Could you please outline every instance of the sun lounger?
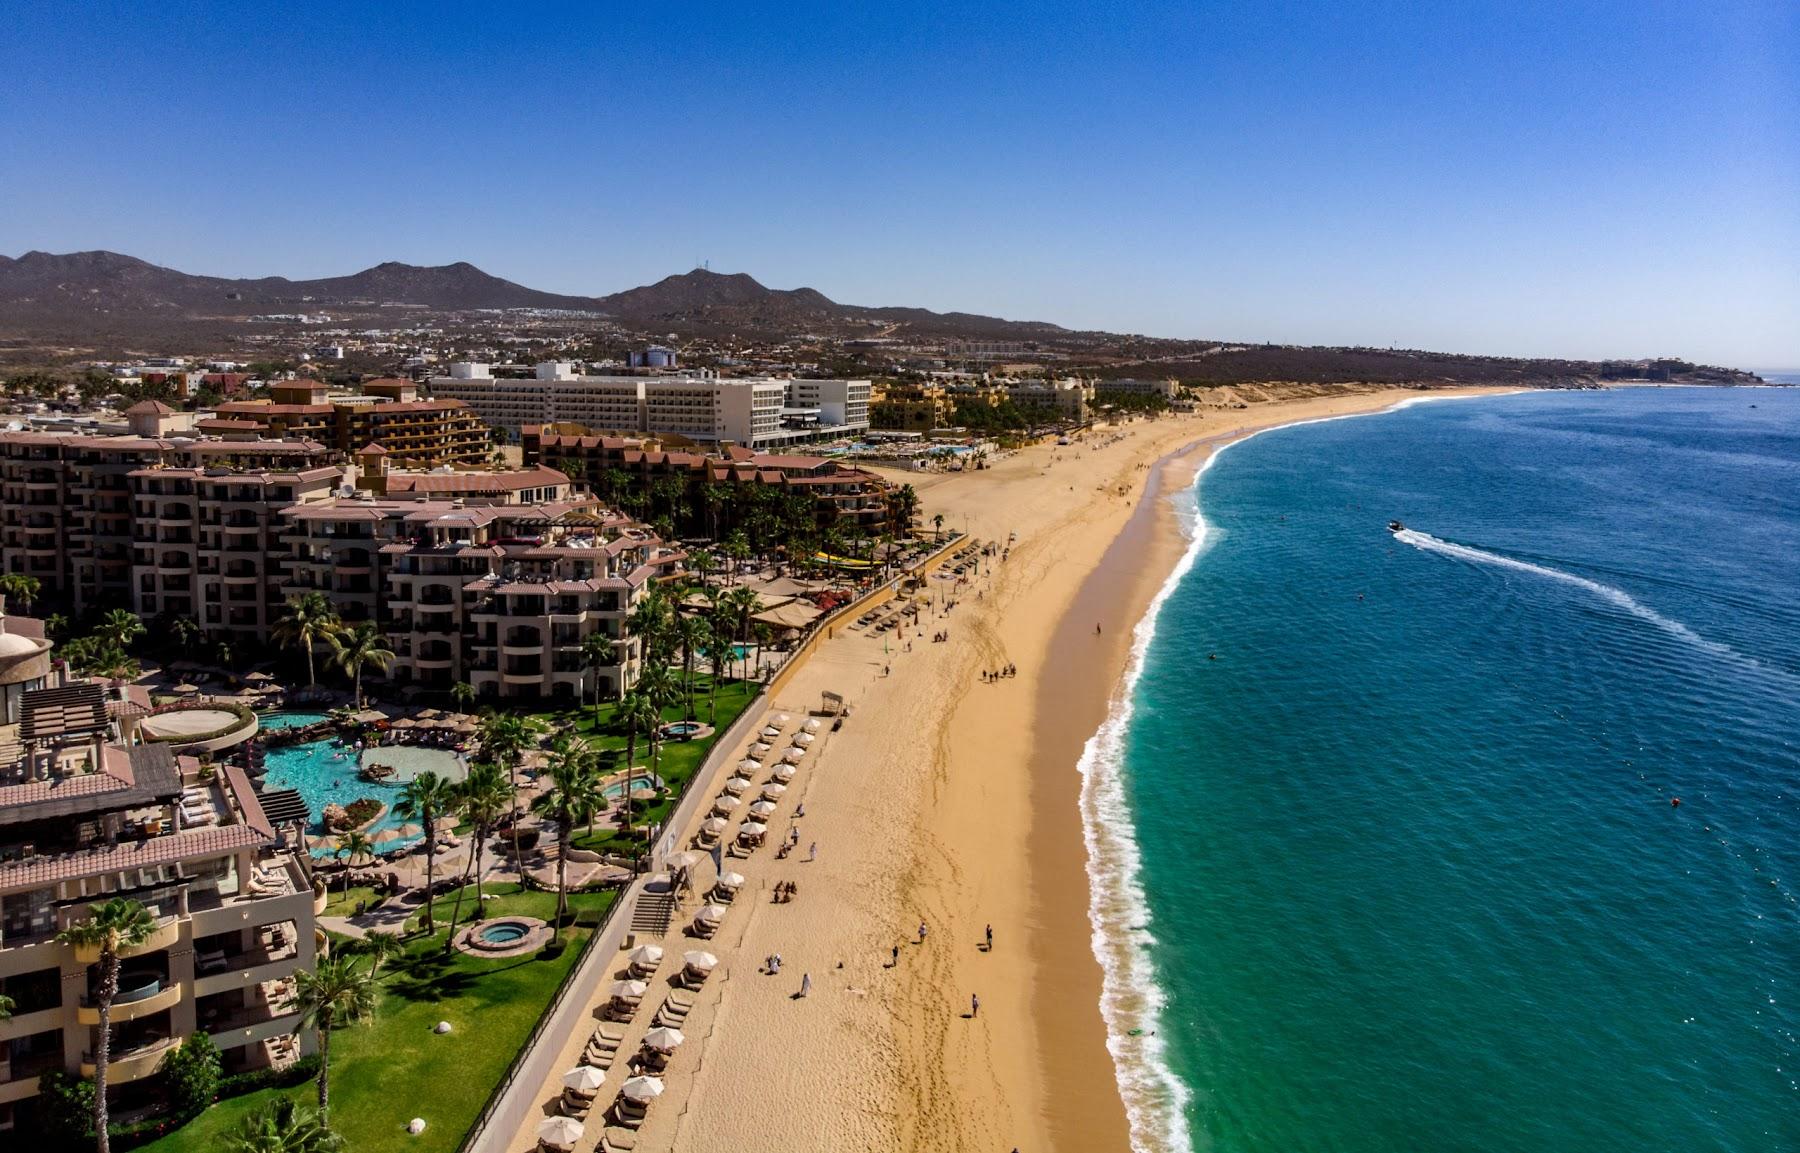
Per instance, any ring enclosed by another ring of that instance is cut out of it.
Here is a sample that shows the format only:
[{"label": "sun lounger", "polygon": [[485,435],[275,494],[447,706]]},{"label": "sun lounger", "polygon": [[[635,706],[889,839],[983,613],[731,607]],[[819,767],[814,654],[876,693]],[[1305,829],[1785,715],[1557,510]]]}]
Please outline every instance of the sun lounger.
[{"label": "sun lounger", "polygon": [[584,1096],[568,1088],[564,1088],[559,1103],[559,1111],[564,1115],[584,1120],[592,1110],[594,1103],[594,1097]]},{"label": "sun lounger", "polygon": [[647,1116],[647,1108],[621,1095],[617,1100],[613,1110],[615,1122],[619,1125],[629,1129],[636,1129],[642,1125]]},{"label": "sun lounger", "polygon": [[630,1153],[637,1148],[637,1139],[635,1133],[622,1129],[608,1128],[602,1136],[599,1148],[603,1153]]}]

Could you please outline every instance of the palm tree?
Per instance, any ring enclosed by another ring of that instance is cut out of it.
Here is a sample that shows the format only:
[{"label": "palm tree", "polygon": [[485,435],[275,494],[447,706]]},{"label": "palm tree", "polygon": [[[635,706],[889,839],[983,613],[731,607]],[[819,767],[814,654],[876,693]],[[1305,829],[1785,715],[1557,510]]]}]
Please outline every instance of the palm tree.
[{"label": "palm tree", "polygon": [[417,822],[422,826],[427,841],[426,870],[427,885],[424,930],[428,934],[435,930],[434,913],[434,887],[436,856],[430,845],[436,834],[435,823],[438,817],[445,815],[456,803],[453,783],[431,770],[420,772],[404,786],[395,804],[396,813],[404,820]]},{"label": "palm tree", "polygon": [[338,837],[333,854],[334,858],[347,862],[344,878],[344,891],[347,897],[351,885],[350,874],[359,861],[367,863],[373,860],[375,855],[375,846],[370,837],[361,830],[351,830]]},{"label": "palm tree", "polygon": [[341,669],[353,675],[355,705],[361,710],[364,702],[361,687],[361,677],[364,666],[372,666],[383,673],[397,655],[386,644],[386,638],[373,622],[365,622],[350,630],[340,630],[327,634],[326,638],[333,650],[335,659]]},{"label": "palm tree", "polygon": [[143,945],[156,927],[156,920],[146,907],[133,899],[115,898],[91,907],[88,919],[72,924],[57,935],[58,942],[75,949],[78,953],[98,951],[99,980],[93,994],[99,1018],[96,1046],[94,1052],[95,1084],[93,1125],[97,1143],[97,1153],[109,1153],[107,1102],[107,1078],[110,1044],[110,1026],[112,1003],[118,992],[121,951]]},{"label": "palm tree", "polygon": [[369,931],[363,939],[361,951],[370,958],[371,966],[369,973],[371,980],[378,979],[380,971],[385,963],[394,957],[404,953],[405,947],[398,934],[384,931]]},{"label": "palm tree", "polygon": [[8,573],[0,577],[0,592],[20,602],[26,614],[30,613],[31,608],[41,590],[41,581],[36,577],[21,573]]},{"label": "palm tree", "polygon": [[942,513],[937,513],[932,517],[935,533],[935,539],[939,541],[942,539],[944,516]]},{"label": "palm tree", "polygon": [[451,948],[464,892],[473,878],[476,894],[476,919],[485,916],[485,901],[481,889],[485,847],[498,820],[513,809],[515,793],[499,767],[490,763],[478,762],[470,766],[468,774],[457,790],[457,804],[472,825],[473,849],[464,877],[464,884],[458,889],[451,922],[451,932],[446,935],[445,951]]},{"label": "palm tree", "polygon": [[60,640],[69,626],[69,618],[59,613],[53,613],[44,618],[44,628],[46,637],[55,640]]},{"label": "palm tree", "polygon": [[637,735],[640,730],[653,731],[660,722],[660,714],[656,705],[640,690],[634,690],[623,698],[614,718],[625,727],[627,736],[627,772],[624,809],[626,830],[630,829],[631,822],[630,795],[635,767],[635,752]]},{"label": "palm tree", "polygon": [[0,994],[0,1023],[10,1020],[16,1010],[16,1001],[4,994]]},{"label": "palm tree", "polygon": [[706,621],[698,615],[689,615],[677,619],[676,626],[682,657],[684,692],[686,702],[685,719],[694,720],[693,683],[696,672],[697,655],[711,642],[710,629]]},{"label": "palm tree", "polygon": [[[741,586],[728,591],[722,600],[722,608],[734,622],[733,634],[737,639],[748,641],[750,633],[750,616],[761,608],[761,602],[753,590]],[[746,664],[745,676],[748,677],[748,654],[746,650],[744,657]]]},{"label": "palm tree", "polygon": [[459,681],[452,685],[450,692],[453,701],[459,710],[466,711],[473,706],[476,699],[476,691],[473,685],[465,681]]},{"label": "palm tree", "polygon": [[303,649],[306,655],[310,686],[316,686],[316,672],[314,662],[314,649],[317,644],[333,636],[341,630],[343,623],[322,592],[310,591],[300,597],[287,599],[283,616],[276,624],[273,634],[279,644]]},{"label": "palm tree", "polygon": [[559,940],[561,924],[568,912],[566,881],[567,854],[575,825],[588,821],[602,797],[597,761],[592,748],[580,739],[565,735],[558,740],[549,765],[552,788],[546,799],[545,813],[555,822],[558,838],[557,882],[558,892],[557,918],[553,923],[553,943]]},{"label": "palm tree", "polygon": [[320,1063],[318,1078],[318,1118],[321,1125],[327,1124],[329,1101],[329,1054],[331,1030],[338,1025],[367,1021],[373,1015],[376,1003],[376,989],[370,974],[356,969],[354,956],[336,955],[319,961],[314,970],[296,972],[296,1006],[300,1014],[299,1028],[314,1027],[317,1034]]},{"label": "palm tree", "polygon": [[723,544],[722,551],[733,563],[732,568],[728,574],[728,584],[735,583],[736,566],[752,554],[748,538],[742,530],[734,530]]},{"label": "palm tree", "polygon": [[244,1119],[234,1131],[225,1138],[225,1153],[338,1153],[345,1146],[342,1137],[327,1128],[320,1114],[299,1104],[289,1097],[278,1096]]},{"label": "palm tree", "polygon": [[200,639],[202,628],[199,622],[192,616],[175,616],[169,623],[169,630],[184,653],[191,656],[195,643]]},{"label": "palm tree", "polygon": [[616,646],[611,637],[601,632],[593,632],[583,638],[580,645],[580,653],[584,664],[593,676],[594,707],[597,718],[600,706],[600,695],[598,670],[616,663]]},{"label": "palm tree", "polygon": [[716,562],[716,557],[712,551],[703,548],[694,550],[690,555],[690,560],[701,579],[701,584],[704,585],[706,577]]},{"label": "palm tree", "polygon": [[[526,748],[536,742],[535,730],[530,723],[518,715],[506,713],[491,713],[482,721],[480,739],[482,758],[504,767],[514,794],[518,791],[517,773],[521,757]],[[522,856],[519,847],[519,832],[518,821],[512,823],[512,838],[515,861],[523,871]]]},{"label": "palm tree", "polygon": [[110,609],[103,617],[94,633],[121,651],[126,650],[145,630],[143,623],[130,609]]}]

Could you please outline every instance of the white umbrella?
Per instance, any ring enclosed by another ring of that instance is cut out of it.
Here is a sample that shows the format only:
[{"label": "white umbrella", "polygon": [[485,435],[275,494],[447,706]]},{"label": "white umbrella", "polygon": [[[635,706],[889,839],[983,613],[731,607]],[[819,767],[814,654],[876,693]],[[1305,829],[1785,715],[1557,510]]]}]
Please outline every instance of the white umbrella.
[{"label": "white umbrella", "polygon": [[747,821],[739,828],[740,836],[761,836],[767,833],[766,825],[755,821]]},{"label": "white umbrella", "polygon": [[775,814],[777,807],[773,802],[764,800],[752,804],[748,810],[751,815],[764,821]]},{"label": "white umbrella", "polygon": [[760,761],[756,759],[747,757],[737,765],[737,770],[741,773],[754,773],[760,770],[762,766]]},{"label": "white umbrella", "polygon": [[798,746],[794,746],[785,750],[783,755],[785,760],[792,762],[797,762],[803,758],[806,750]]},{"label": "white umbrella", "polygon": [[784,726],[788,724],[791,718],[786,713],[776,715],[775,722],[778,725]]},{"label": "white umbrella", "polygon": [[703,832],[716,836],[722,835],[729,828],[729,823],[721,817],[711,817],[704,821],[700,827]]},{"label": "white umbrella", "polygon": [[775,726],[771,725],[762,730],[762,735],[766,738],[774,738],[781,736],[781,730]]},{"label": "white umbrella", "polygon": [[643,1042],[644,1046],[665,1053],[671,1052],[685,1041],[685,1035],[678,1029],[664,1026],[655,1028],[646,1033]]},{"label": "white umbrella", "polygon": [[701,951],[690,951],[685,953],[683,958],[685,966],[698,972],[709,972],[718,965],[718,958],[709,952]]},{"label": "white umbrella", "polygon": [[817,733],[821,727],[821,723],[816,719],[810,719],[806,722],[804,727],[807,733]]},{"label": "white umbrella", "polygon": [[798,746],[808,746],[816,739],[812,734],[803,732],[795,736],[794,740]]},{"label": "white umbrella", "polygon": [[734,871],[728,871],[719,875],[717,879],[718,885],[730,889],[737,889],[745,883],[745,877],[741,874]]},{"label": "white umbrella", "polygon": [[796,774],[797,770],[793,765],[783,765],[773,773],[773,777],[776,781],[784,783],[791,781]]},{"label": "white umbrella", "polygon": [[581,1122],[569,1117],[560,1116],[548,1119],[539,1125],[537,1132],[538,1138],[546,1144],[557,1148],[572,1149],[584,1134],[585,1129]]},{"label": "white umbrella", "polygon": [[612,999],[623,1000],[634,1000],[642,998],[648,990],[648,986],[646,982],[639,980],[621,980],[613,983],[610,988],[609,994]]},{"label": "white umbrella", "polygon": [[695,918],[698,921],[715,924],[723,920],[728,911],[726,907],[715,903],[708,903],[700,908],[696,913]]},{"label": "white umbrella", "polygon": [[641,968],[653,968],[661,963],[664,953],[663,947],[652,944],[647,944],[637,947],[628,954],[628,959],[632,964]]},{"label": "white umbrella", "polygon": [[749,753],[754,757],[760,757],[771,751],[772,746],[764,742],[759,741],[749,747]]},{"label": "white umbrella", "polygon": [[788,786],[779,782],[772,782],[764,786],[762,793],[764,798],[771,801],[777,800],[787,791]]},{"label": "white umbrella", "polygon": [[622,1094],[634,1102],[646,1103],[661,1095],[664,1090],[663,1082],[658,1078],[646,1076],[636,1076],[625,1081],[621,1089]]},{"label": "white umbrella", "polygon": [[677,853],[668,858],[667,863],[668,867],[675,869],[690,869],[709,858],[707,854],[690,850]]},{"label": "white umbrella", "polygon": [[734,796],[738,795],[745,791],[752,783],[748,778],[735,776],[727,780],[724,786],[724,791]]},{"label": "white umbrella", "polygon": [[716,799],[713,807],[713,811],[722,815],[728,814],[736,808],[739,803],[737,799],[729,796],[723,796]]},{"label": "white umbrella", "polygon": [[648,787],[640,786],[632,789],[629,795],[631,800],[636,801],[650,801],[656,799],[657,794],[655,790]]},{"label": "white umbrella", "polygon": [[583,1065],[569,1070],[562,1076],[562,1085],[579,1093],[590,1095],[596,1093],[605,1080],[605,1072],[592,1066]]}]

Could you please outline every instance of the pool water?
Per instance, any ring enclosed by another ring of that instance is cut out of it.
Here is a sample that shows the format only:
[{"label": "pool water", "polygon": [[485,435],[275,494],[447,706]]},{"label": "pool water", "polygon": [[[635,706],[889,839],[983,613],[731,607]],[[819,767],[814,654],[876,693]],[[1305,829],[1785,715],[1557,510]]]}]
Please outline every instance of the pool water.
[{"label": "pool water", "polygon": [[259,715],[259,726],[265,730],[279,730],[305,727],[328,719],[327,714],[316,712],[279,712]]},{"label": "pool water", "polygon": [[[456,781],[466,776],[466,764],[459,755],[446,750],[389,747],[363,752],[362,757],[395,765],[401,772],[386,782],[368,782],[358,776],[359,761],[357,751],[339,740],[326,739],[266,750],[264,757],[266,788],[291,788],[301,793],[312,819],[310,835],[325,835],[321,819],[327,804],[347,805],[360,798],[374,798],[389,808],[367,832],[371,837],[407,823],[393,810],[406,781],[427,768]],[[383,852],[419,842],[421,835],[381,843],[378,847]],[[331,849],[315,850],[313,856],[329,858]]]},{"label": "pool water", "polygon": [[527,926],[514,922],[508,922],[488,926],[478,934],[483,941],[493,944],[509,944],[523,939],[528,933]]},{"label": "pool water", "polygon": [[[664,784],[661,778],[653,774],[641,772],[633,775],[629,782],[633,788],[644,788],[661,789]],[[604,796],[614,798],[622,796],[626,791],[627,782],[624,777],[617,781],[604,786],[602,791]]]}]

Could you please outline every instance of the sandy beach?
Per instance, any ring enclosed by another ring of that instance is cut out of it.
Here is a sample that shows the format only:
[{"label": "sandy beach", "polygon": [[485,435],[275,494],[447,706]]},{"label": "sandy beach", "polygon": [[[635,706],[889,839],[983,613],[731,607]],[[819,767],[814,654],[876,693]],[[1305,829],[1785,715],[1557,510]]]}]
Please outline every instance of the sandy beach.
[{"label": "sandy beach", "polygon": [[[1366,388],[1288,388],[1241,396],[1195,414],[1093,431],[1085,444],[1031,447],[982,472],[906,477],[921,494],[926,528],[940,512],[946,527],[1010,549],[961,582],[933,579],[933,603],[914,628],[872,637],[841,627],[776,691],[767,712],[790,716],[789,735],[829,690],[847,698],[853,717],[815,742],[769,824],[770,846],[726,865],[748,879],[710,944],[681,936],[700,898],[687,899],[645,1004],[656,1005],[684,949],[708,948],[721,963],[698,994],[660,1097],[638,1135],[637,1149],[787,1153],[791,1150],[1104,1150],[1129,1148],[1129,1131],[1100,1012],[1102,972],[1091,950],[1077,760],[1121,681],[1131,631],[1186,546],[1169,501],[1217,445],[1273,425],[1381,409],[1420,392]],[[799,848],[782,860],[773,851],[794,825]],[[771,901],[777,882],[799,886],[791,902]],[[617,1094],[618,1071],[611,1073],[600,1104]],[[647,1007],[630,1026],[640,1034],[652,1017]],[[771,954],[782,956],[779,975],[763,971]],[[988,682],[983,673],[1012,667],[1014,674]]]}]

